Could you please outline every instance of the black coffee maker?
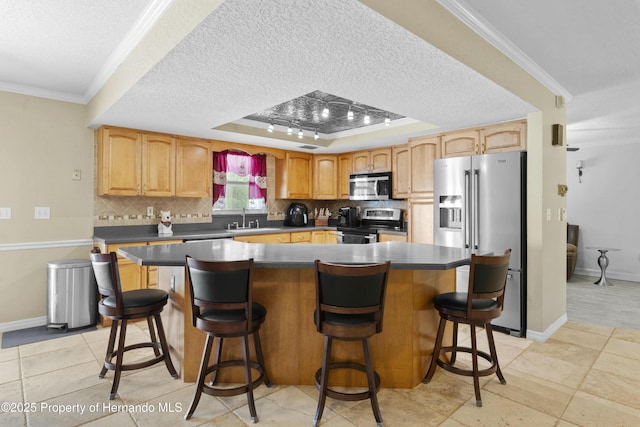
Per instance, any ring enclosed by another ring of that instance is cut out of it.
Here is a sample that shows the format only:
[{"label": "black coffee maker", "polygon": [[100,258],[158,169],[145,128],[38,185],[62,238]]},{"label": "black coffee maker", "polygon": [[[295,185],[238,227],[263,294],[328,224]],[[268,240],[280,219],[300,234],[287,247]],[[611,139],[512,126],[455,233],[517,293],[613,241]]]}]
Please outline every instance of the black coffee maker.
[{"label": "black coffee maker", "polygon": [[308,221],[308,211],[307,206],[301,203],[291,203],[289,207],[286,212],[284,221],[283,225],[286,226],[302,227],[307,225]]},{"label": "black coffee maker", "polygon": [[338,226],[347,227],[355,227],[359,226],[358,211],[356,207],[343,207],[338,209]]}]

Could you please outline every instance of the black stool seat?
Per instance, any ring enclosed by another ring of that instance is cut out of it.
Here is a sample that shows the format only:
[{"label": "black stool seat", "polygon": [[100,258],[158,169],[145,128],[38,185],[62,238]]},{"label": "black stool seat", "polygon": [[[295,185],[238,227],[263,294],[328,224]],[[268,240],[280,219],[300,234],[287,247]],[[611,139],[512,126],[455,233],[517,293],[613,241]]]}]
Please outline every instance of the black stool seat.
[{"label": "black stool seat", "polygon": [[[122,295],[123,308],[126,309],[144,307],[160,303],[166,303],[168,299],[168,293],[163,290],[157,289],[140,289],[124,292]],[[105,307],[116,308],[117,303],[115,296],[110,296],[103,299],[101,302]]]},{"label": "black stool seat", "polygon": [[[174,379],[179,378],[171,360],[160,314],[167,303],[168,295],[166,291],[155,289],[142,289],[123,292],[121,286],[116,253],[112,252],[108,254],[91,254],[91,260],[99,292],[103,296],[98,305],[98,312],[112,320],[111,330],[104,363],[98,378],[104,378],[105,374],[110,370],[114,371],[114,378],[110,396],[111,401],[116,397],[122,372],[148,367],[160,362],[164,361],[168,371]],[[146,318],[149,327],[150,341],[131,345],[125,345],[125,340],[128,321]],[[124,352],[142,348],[153,348],[154,357],[128,364],[123,364]],[[157,327],[158,339],[156,336],[153,319]],[[118,336],[118,343],[116,348],[116,336]]]},{"label": "black stool seat", "polygon": [[[482,256],[472,255],[468,287],[468,292],[451,292],[438,295],[434,298],[433,302],[440,315],[440,319],[434,351],[429,368],[422,383],[429,383],[434,375],[436,365],[455,374],[474,377],[474,388],[477,406],[482,406],[479,382],[479,377],[496,374],[503,385],[507,383],[500,369],[492,331],[491,320],[499,317],[502,311],[511,250],[500,256]],[[471,347],[462,346],[457,344],[458,327],[460,323],[470,325],[471,339]],[[477,349],[476,327],[483,327],[486,331],[490,354]],[[470,353],[472,358],[472,369],[463,368],[455,365],[457,352]],[[451,321],[453,325],[453,341],[451,346],[442,346],[443,338],[447,321]],[[478,365],[478,356],[491,364],[488,368],[480,369]],[[440,356],[446,353],[451,353],[449,360],[441,360]]]},{"label": "black stool seat", "polygon": [[[203,393],[214,396],[230,396],[246,394],[252,422],[258,421],[253,394],[253,390],[264,382],[269,388],[271,384],[266,371],[258,330],[266,318],[267,310],[263,305],[252,301],[253,260],[225,261],[218,262],[197,260],[187,255],[186,260],[191,302],[193,325],[207,334],[193,400],[185,416],[186,421],[191,418]],[[245,383],[234,387],[221,387],[216,384],[217,375],[220,370],[234,366],[244,366]],[[221,361],[224,339],[233,337],[242,337],[243,358]],[[249,351],[249,335],[253,335],[254,344],[257,361],[250,360]],[[214,362],[209,365],[213,343],[218,339]],[[253,379],[251,369],[258,372],[257,378]],[[206,377],[211,375],[209,384],[205,383]]]},{"label": "black stool seat", "polygon": [[[373,412],[378,426],[382,426],[382,419],[377,399],[377,393],[380,387],[380,377],[373,368],[369,346],[369,337],[382,332],[382,323],[387,282],[390,263],[366,265],[342,265],[323,263],[316,259],[315,263],[316,301],[316,309],[314,313],[314,321],[317,331],[324,335],[324,349],[322,365],[315,373],[314,378],[316,386],[320,392],[316,414],[313,421],[314,427],[320,422],[327,397],[339,400],[352,401],[370,399]],[[367,391],[357,392],[338,391],[329,387],[328,382],[330,370],[352,369],[367,373]],[[361,341],[363,349],[364,363],[353,361],[330,362],[333,339],[352,341]]]},{"label": "black stool seat", "polygon": [[[465,312],[466,314],[468,299],[468,294],[460,292],[450,292],[437,295],[433,301],[434,305],[437,310],[445,310]],[[473,299],[471,308],[475,311],[482,310],[495,310],[499,308],[497,301],[490,299]]]}]

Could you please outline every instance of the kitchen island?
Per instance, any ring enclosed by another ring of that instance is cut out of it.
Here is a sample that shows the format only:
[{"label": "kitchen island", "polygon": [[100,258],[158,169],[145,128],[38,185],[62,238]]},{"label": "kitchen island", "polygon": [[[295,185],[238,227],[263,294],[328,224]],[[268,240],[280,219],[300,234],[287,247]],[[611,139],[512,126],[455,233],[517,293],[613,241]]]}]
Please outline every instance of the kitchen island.
[{"label": "kitchen island", "polygon": [[[313,319],[315,305],[314,260],[347,264],[359,264],[391,261],[384,316],[383,332],[370,339],[374,367],[380,375],[383,387],[412,388],[421,382],[433,350],[439,317],[431,302],[438,293],[455,290],[455,268],[469,263],[470,254],[466,250],[421,244],[389,242],[360,245],[311,244],[301,245],[259,244],[222,240],[178,244],[120,248],[117,252],[140,266],[159,266],[158,286],[170,293],[170,302],[162,313],[174,362],[180,369],[184,381],[193,382],[197,376],[205,335],[191,325],[190,297],[184,269],[186,254],[199,259],[224,261],[254,258],[254,299],[267,307],[267,318],[260,331],[268,374],[274,384],[313,384],[314,373],[320,367],[323,349],[323,336],[316,331]],[[361,354],[360,342],[335,342],[334,347],[334,361]],[[335,384],[365,384],[365,378],[358,373],[338,371],[331,381]],[[227,349],[223,357],[240,356],[240,343]],[[230,377],[220,377],[221,381],[241,381],[242,373],[240,369]]]}]

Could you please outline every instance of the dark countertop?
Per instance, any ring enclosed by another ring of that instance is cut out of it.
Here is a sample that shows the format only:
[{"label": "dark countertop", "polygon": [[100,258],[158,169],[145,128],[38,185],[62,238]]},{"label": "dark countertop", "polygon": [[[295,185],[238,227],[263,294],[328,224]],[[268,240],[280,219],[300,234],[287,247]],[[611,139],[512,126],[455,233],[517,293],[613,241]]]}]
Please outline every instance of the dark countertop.
[{"label": "dark countertop", "polygon": [[255,268],[312,268],[315,258],[326,262],[349,264],[375,263],[390,260],[392,269],[409,270],[445,270],[468,264],[470,260],[470,250],[422,244],[399,242],[395,241],[362,245],[316,244],[269,244],[247,243],[224,239],[218,240],[196,241],[179,244],[174,244],[128,247],[117,249],[119,254],[139,265],[172,266],[184,266],[186,254],[199,259],[224,261],[253,258]]},{"label": "dark countertop", "polygon": [[126,227],[103,227],[94,229],[94,241],[105,244],[110,244],[144,242],[176,240],[180,241],[191,240],[229,239],[235,236],[242,235],[272,234],[276,233],[310,231],[319,230],[335,230],[335,227],[326,226],[310,227],[272,227],[245,229],[235,232],[222,229],[192,228],[183,228],[174,226],[174,231],[172,235],[158,235],[157,226],[142,226],[138,227],[132,226]]}]

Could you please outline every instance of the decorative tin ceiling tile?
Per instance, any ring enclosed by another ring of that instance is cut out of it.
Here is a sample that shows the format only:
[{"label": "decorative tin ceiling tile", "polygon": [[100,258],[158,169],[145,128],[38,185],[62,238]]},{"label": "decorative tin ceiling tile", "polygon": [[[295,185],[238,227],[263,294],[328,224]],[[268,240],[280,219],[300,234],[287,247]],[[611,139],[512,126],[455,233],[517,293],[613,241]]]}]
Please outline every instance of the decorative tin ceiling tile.
[{"label": "decorative tin ceiling tile", "polygon": [[[310,93],[254,114],[244,117],[246,119],[281,126],[290,126],[295,133],[301,128],[308,131],[317,131],[322,134],[332,134],[371,125],[383,124],[387,115],[391,121],[404,118],[403,116],[366,105],[317,90]],[[326,106],[330,114],[325,118],[322,113]],[[370,122],[365,124],[364,117],[367,113],[370,117]],[[349,109],[353,112],[353,119],[349,121],[348,116]]]}]

